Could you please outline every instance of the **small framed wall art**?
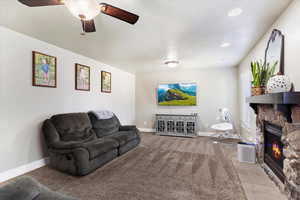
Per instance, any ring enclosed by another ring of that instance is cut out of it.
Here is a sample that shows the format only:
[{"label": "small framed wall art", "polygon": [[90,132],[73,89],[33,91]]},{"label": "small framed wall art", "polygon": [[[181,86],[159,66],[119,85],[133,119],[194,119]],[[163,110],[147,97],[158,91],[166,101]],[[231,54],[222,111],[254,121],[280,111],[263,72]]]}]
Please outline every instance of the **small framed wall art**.
[{"label": "small framed wall art", "polygon": [[111,72],[101,71],[101,92],[107,93],[111,93],[111,73],[109,73]]},{"label": "small framed wall art", "polygon": [[90,67],[76,63],[75,66],[75,89],[77,90],[86,91],[90,91]]},{"label": "small framed wall art", "polygon": [[57,61],[56,57],[55,57],[48,55],[35,51],[33,51],[32,54],[33,63],[32,66],[32,84],[33,86],[46,87],[56,88],[57,86]]}]

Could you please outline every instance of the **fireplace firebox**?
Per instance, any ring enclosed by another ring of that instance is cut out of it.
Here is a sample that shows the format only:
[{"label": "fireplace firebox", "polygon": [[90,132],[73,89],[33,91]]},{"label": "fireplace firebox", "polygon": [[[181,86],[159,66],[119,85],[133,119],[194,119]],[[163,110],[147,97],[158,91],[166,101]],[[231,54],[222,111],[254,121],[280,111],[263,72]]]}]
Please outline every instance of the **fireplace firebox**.
[{"label": "fireplace firebox", "polygon": [[283,145],[281,141],[282,133],[282,127],[272,124],[268,122],[264,122],[264,161],[279,179],[283,182],[284,182],[285,178],[285,176],[283,172],[283,165],[285,157],[284,158],[283,151]]}]

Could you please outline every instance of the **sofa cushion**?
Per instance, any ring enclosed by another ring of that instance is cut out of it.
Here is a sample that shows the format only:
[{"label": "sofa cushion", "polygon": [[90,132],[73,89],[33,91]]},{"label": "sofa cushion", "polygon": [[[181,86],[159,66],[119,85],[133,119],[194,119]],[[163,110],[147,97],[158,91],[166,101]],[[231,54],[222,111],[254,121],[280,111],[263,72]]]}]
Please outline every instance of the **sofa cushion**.
[{"label": "sofa cushion", "polygon": [[85,146],[88,150],[90,155],[90,160],[94,159],[99,156],[112,150],[118,148],[119,144],[118,142],[112,139],[108,138],[102,138],[104,139],[99,139],[86,143]]},{"label": "sofa cushion", "polygon": [[112,134],[118,131],[119,131],[120,125],[120,123],[118,119],[115,115],[112,118],[108,119],[99,119],[91,112],[87,115],[89,115],[94,131],[95,131],[98,138],[104,137]]},{"label": "sofa cushion", "polygon": [[86,113],[72,113],[68,114],[64,114],[56,115],[51,118],[51,120],[60,136],[61,141],[86,141],[90,139],[91,138],[95,137],[95,133],[92,129],[92,125],[88,116]]},{"label": "sofa cushion", "polygon": [[106,138],[110,138],[114,139],[119,142],[119,145],[122,146],[131,141],[137,138],[138,138],[138,136],[135,131],[120,131],[118,132],[117,132],[109,136],[105,137]]}]

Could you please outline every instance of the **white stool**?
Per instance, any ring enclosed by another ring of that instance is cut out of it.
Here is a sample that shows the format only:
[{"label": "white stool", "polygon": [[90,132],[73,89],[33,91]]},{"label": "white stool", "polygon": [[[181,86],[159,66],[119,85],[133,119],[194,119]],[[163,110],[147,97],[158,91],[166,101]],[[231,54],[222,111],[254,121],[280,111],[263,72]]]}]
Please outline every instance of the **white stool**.
[{"label": "white stool", "polygon": [[[212,125],[211,128],[215,130],[217,133],[213,136],[216,137],[219,139],[227,138],[228,137],[233,135],[229,132],[233,130],[233,125],[231,123],[223,122],[225,123],[220,123]],[[218,143],[218,141],[214,141],[214,143]]]}]

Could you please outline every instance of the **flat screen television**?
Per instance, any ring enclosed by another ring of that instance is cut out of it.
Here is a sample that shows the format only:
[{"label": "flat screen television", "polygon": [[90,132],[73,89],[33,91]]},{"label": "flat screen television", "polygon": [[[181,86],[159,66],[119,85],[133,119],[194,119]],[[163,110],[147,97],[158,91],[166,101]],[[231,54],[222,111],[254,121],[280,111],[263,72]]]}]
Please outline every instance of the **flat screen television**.
[{"label": "flat screen television", "polygon": [[175,83],[173,84],[161,84],[159,85],[157,90],[158,94],[157,93],[158,101],[158,105],[163,106],[196,106],[197,104],[197,84],[195,83]]}]

